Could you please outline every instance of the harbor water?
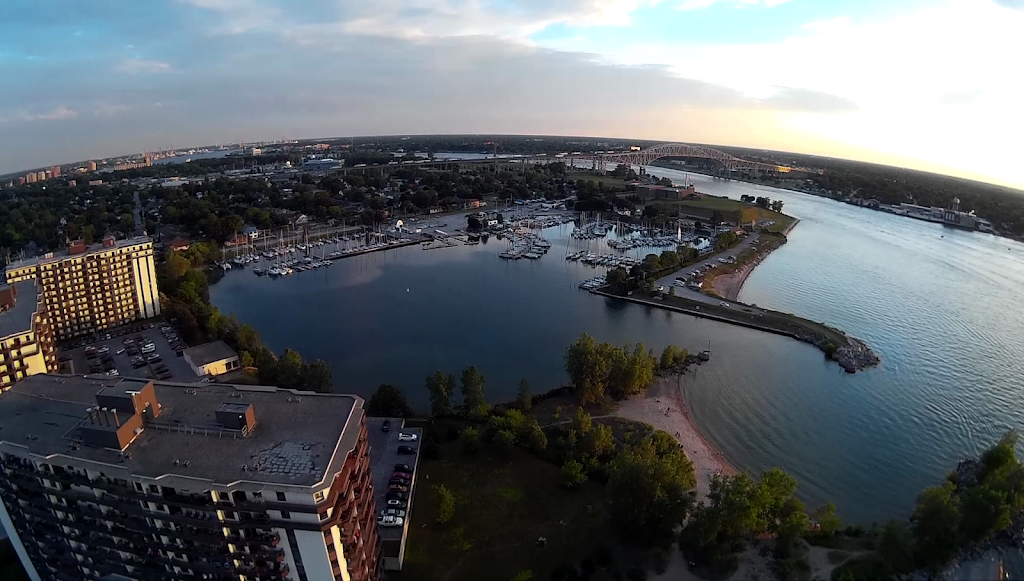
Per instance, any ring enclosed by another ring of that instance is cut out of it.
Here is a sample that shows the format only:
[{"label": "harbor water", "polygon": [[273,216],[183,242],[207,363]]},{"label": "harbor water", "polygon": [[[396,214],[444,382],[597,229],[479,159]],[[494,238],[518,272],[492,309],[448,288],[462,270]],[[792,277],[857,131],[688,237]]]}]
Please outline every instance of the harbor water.
[{"label": "harbor water", "polygon": [[[823,321],[863,339],[883,358],[881,366],[849,376],[814,348],[791,339],[590,295],[576,284],[603,271],[563,258],[580,249],[612,253],[603,240],[573,240],[569,224],[543,231],[553,248],[540,260],[506,261],[496,256],[507,246],[493,237],[484,244],[425,251],[416,245],[339,260],[331,267],[274,280],[234,270],[210,289],[214,305],[255,326],[273,349],[295,348],[308,358],[323,358],[331,364],[337,390],[368,396],[382,382],[399,386],[418,409],[428,407],[424,376],[436,370],[457,374],[464,366],[477,365],[486,376],[491,401],[511,400],[523,377],[539,392],[565,383],[562,357],[565,347],[583,331],[616,344],[641,342],[658,351],[671,342],[694,351],[713,346],[713,360],[682,381],[701,430],[738,467],[756,472],[778,465],[799,479],[802,499],[812,508],[832,499],[846,520],[861,523],[907,515],[920,488],[938,481],[960,458],[989,446],[1008,428],[1024,425],[1024,411],[1018,404],[1024,391],[1024,312],[1013,299],[1024,283],[1024,245],[1001,238],[956,230],[797,193],[690,174],[699,191],[736,198],[745,194],[784,200],[784,211],[801,219],[789,242],[754,270],[739,299]],[[683,181],[683,172],[651,168],[651,173]]]}]

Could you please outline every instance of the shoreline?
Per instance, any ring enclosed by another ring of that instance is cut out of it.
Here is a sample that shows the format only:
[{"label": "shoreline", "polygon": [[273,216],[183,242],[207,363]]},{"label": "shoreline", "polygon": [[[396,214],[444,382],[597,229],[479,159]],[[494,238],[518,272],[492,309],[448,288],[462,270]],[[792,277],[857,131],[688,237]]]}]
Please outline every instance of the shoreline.
[{"label": "shoreline", "polygon": [[[769,256],[782,246],[773,249],[763,255],[758,256],[755,260],[748,264],[738,271],[731,273],[718,276],[713,280],[712,289],[715,293],[729,301],[739,302],[738,298],[746,281],[755,268]],[[795,217],[782,234],[783,237],[787,237],[800,221]]]},{"label": "shoreline", "polygon": [[688,402],[679,385],[680,374],[668,376],[659,376],[646,391],[619,403],[614,415],[622,418],[645,423],[674,436],[693,465],[697,483],[697,500],[705,499],[709,491],[711,476],[715,474],[734,475],[740,472],[706,436],[697,423]]}]

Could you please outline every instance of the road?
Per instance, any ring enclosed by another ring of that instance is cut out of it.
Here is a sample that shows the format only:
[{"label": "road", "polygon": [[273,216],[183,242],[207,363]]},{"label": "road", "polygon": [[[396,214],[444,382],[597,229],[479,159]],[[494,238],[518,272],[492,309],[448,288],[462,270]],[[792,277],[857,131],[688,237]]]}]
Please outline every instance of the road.
[{"label": "road", "polygon": [[138,191],[135,191],[133,195],[134,197],[133,216],[135,227],[135,236],[139,236],[143,235],[145,224],[142,218],[141,211],[141,202]]},{"label": "road", "polygon": [[[758,241],[760,235],[755,233],[746,237],[743,241],[732,248],[721,253],[711,255],[702,261],[679,270],[657,280],[654,287],[664,286],[666,290],[674,284],[676,277],[681,276],[710,264],[719,265],[718,259],[735,257],[754,246]],[[686,287],[676,286],[676,296],[704,303],[717,304],[724,302],[734,305],[740,310],[750,313],[761,313],[764,311],[756,307],[752,307],[735,301],[725,301],[719,298],[710,296],[698,291],[693,290]]]}]

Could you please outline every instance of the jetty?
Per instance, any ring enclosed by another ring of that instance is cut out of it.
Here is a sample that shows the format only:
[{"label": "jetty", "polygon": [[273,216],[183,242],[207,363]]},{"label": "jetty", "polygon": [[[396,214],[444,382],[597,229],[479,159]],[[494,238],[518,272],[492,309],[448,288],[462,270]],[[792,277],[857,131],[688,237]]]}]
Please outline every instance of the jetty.
[{"label": "jetty", "polygon": [[846,372],[851,373],[878,365],[880,361],[877,355],[861,340],[854,338],[835,328],[790,314],[758,308],[756,313],[750,313],[739,309],[667,295],[652,297],[636,293],[632,295],[623,295],[610,292],[607,287],[587,289],[590,293],[606,297],[699,317],[784,336],[814,345],[839,364]]}]

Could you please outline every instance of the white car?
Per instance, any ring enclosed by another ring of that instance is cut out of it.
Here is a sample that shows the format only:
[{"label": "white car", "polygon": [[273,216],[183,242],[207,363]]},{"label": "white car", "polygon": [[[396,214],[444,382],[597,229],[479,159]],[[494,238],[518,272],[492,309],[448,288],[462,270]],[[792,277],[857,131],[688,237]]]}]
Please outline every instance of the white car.
[{"label": "white car", "polygon": [[124,353],[127,350],[124,348],[122,348],[115,352],[116,355],[120,355]]},{"label": "white car", "polygon": [[407,433],[400,433],[397,440],[408,442],[416,441],[419,437],[415,434]]},{"label": "white car", "polygon": [[406,505],[405,501],[396,499],[388,499],[387,502],[387,506],[393,508],[404,508]]},{"label": "white car", "polygon": [[389,509],[381,509],[380,514],[381,517],[405,517],[405,511],[400,509],[391,508]]},{"label": "white car", "polygon": [[377,519],[378,525],[384,527],[395,527],[402,526],[404,521],[403,518],[394,516],[383,516]]},{"label": "white car", "polygon": [[720,306],[725,307],[723,308],[728,308],[730,307],[729,303],[722,301],[721,303],[720,301]]}]

